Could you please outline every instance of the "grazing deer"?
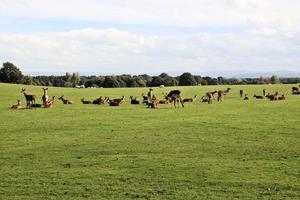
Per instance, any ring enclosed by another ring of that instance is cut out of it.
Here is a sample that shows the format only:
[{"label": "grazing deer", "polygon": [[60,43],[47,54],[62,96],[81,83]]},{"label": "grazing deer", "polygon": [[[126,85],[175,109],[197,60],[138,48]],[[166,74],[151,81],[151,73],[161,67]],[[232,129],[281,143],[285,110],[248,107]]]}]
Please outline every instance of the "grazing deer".
[{"label": "grazing deer", "polygon": [[92,101],[86,100],[85,101],[83,97],[81,100],[81,102],[84,104],[92,104]]},{"label": "grazing deer", "polygon": [[243,90],[240,90],[240,96],[242,99],[243,95]]},{"label": "grazing deer", "polygon": [[42,88],[44,92],[43,96],[42,97],[42,101],[44,105],[46,104],[49,99],[48,100],[48,96],[47,92],[48,88]]},{"label": "grazing deer", "polygon": [[139,102],[141,101],[137,100],[136,96],[134,99],[133,96],[130,96],[131,101],[131,105],[132,104],[136,105],[141,103]]},{"label": "grazing deer", "polygon": [[21,93],[23,93],[25,97],[26,101],[26,107],[29,108],[30,108],[32,104],[35,104],[35,100],[36,96],[31,94],[26,94],[26,89],[22,88]]},{"label": "grazing deer", "polygon": [[17,109],[18,110],[22,108],[21,101],[19,100],[17,100],[17,104],[11,106],[11,109]]},{"label": "grazing deer", "polygon": [[64,95],[63,95],[57,99],[62,100],[63,104],[71,104],[75,103],[71,100],[64,99]]},{"label": "grazing deer", "polygon": [[216,89],[215,91],[209,92],[206,93],[206,96],[212,98],[214,101],[215,99],[214,95],[217,93]]},{"label": "grazing deer", "polygon": [[196,100],[197,96],[196,94],[193,98],[187,98],[183,99],[183,101],[184,103],[189,102],[194,102]]},{"label": "grazing deer", "polygon": [[231,89],[232,88],[228,88],[225,90],[219,90],[218,92],[218,96],[217,100],[220,101],[222,101],[222,97],[227,95]]},{"label": "grazing deer", "polygon": [[254,96],[253,97],[257,99],[264,99],[264,96],[259,96],[254,94]]},{"label": "grazing deer", "polygon": [[170,99],[171,103],[173,103],[173,104],[176,109],[176,103],[178,108],[179,103],[181,103],[181,105],[184,109],[184,103],[180,95],[181,93],[181,91],[179,90],[173,90],[171,91],[170,91],[166,97],[169,99]]}]

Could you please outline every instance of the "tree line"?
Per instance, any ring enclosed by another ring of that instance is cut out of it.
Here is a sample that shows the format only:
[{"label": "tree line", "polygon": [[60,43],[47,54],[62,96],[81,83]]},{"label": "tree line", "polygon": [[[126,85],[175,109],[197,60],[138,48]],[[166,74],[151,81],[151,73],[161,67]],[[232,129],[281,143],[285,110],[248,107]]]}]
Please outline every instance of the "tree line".
[{"label": "tree line", "polygon": [[0,82],[7,83],[13,83],[31,85],[62,87],[75,87],[79,85],[83,85],[86,87],[101,87],[108,88],[131,87],[146,87],[169,86],[184,86],[207,85],[226,85],[249,84],[276,84],[280,83],[287,84],[295,84],[300,82],[300,77],[292,78],[280,78],[275,75],[271,77],[247,78],[231,78],[219,77],[215,78],[207,76],[204,77],[186,72],[179,76],[173,77],[165,73],[163,73],[158,76],[150,76],[146,74],[138,75],[131,75],[125,74],[121,75],[101,76],[82,76],[78,73],[67,73],[61,76],[34,76],[24,75],[19,68],[12,63],[8,62],[5,62],[0,70]]}]

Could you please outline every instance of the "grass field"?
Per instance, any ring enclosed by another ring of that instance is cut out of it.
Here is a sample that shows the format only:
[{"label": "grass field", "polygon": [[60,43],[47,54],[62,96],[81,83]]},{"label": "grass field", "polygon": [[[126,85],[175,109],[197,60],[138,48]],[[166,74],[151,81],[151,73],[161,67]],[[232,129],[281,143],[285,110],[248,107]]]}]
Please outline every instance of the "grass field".
[{"label": "grass field", "polygon": [[[155,199],[300,199],[300,96],[290,96],[292,85],[235,86],[223,102],[210,105],[201,103],[199,99],[194,103],[186,104],[185,108],[174,109],[171,105],[164,105],[156,109],[147,109],[142,105],[130,105],[128,99],[130,95],[139,96],[142,92],[147,93],[147,88],[121,89],[83,89],[49,88],[49,96],[55,95],[57,97],[64,94],[66,98],[74,100],[75,105],[64,105],[57,100],[53,109],[10,110],[9,105],[14,104],[18,98],[24,104],[25,100],[20,91],[23,86],[19,85],[0,84],[0,199]],[[112,97],[126,96],[127,102],[119,107],[88,105],[81,105],[80,98],[94,99],[102,95]],[[287,95],[287,100],[275,102],[252,99],[253,93],[261,95],[263,87],[272,92],[278,91]],[[226,88],[226,86],[215,86],[209,87],[200,86],[196,87],[178,87],[183,93],[183,97],[201,96],[207,91]],[[41,87],[26,86],[28,93],[35,93],[40,101],[42,94]],[[239,98],[239,89],[243,89],[251,97],[248,102]],[[154,93],[158,96],[171,88],[154,88]]]}]

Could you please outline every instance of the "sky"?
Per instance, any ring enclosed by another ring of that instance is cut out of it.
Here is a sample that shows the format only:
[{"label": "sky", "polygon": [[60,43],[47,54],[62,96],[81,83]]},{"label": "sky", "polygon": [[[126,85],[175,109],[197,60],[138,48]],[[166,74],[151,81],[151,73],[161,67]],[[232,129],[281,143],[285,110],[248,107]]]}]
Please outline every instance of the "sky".
[{"label": "sky", "polygon": [[183,72],[188,71],[194,73],[228,71],[252,72],[261,71],[300,71],[300,0],[294,0],[129,0],[0,0],[0,62],[12,62],[22,70],[28,73],[56,73],[73,72],[107,74],[120,74],[127,73],[131,74],[171,72]]}]

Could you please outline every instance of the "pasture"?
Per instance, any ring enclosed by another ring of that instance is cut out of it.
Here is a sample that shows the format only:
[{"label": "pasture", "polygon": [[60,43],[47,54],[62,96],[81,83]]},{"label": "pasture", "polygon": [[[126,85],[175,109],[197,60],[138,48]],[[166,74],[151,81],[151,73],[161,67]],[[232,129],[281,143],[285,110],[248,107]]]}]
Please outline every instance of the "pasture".
[{"label": "pasture", "polygon": [[[146,93],[148,88],[93,89],[49,88],[49,97],[62,95],[74,101],[74,105],[64,105],[57,98],[53,108],[45,109],[41,108],[17,110],[13,110],[9,107],[20,99],[25,107],[25,98],[20,92],[22,87],[26,87],[28,93],[35,93],[39,102],[43,94],[41,87],[4,84],[0,84],[0,199],[149,199],[300,199],[300,95],[291,95],[291,85],[275,85],[231,86],[232,89],[223,102],[200,103],[200,98],[208,91],[228,88],[225,86],[175,87],[181,90],[184,98],[198,96],[196,102],[186,104],[185,108],[174,108],[170,105],[159,105],[159,109],[148,109],[143,105],[130,105],[129,96],[141,97],[141,93]],[[111,107],[107,105],[84,105],[79,101],[83,98],[91,100],[103,96],[118,98],[125,95],[125,103],[118,107]],[[258,100],[253,98],[253,94],[261,95],[263,87],[272,92],[277,91],[286,95],[286,100],[272,102],[266,99]],[[161,98],[163,93],[174,88],[154,88],[154,94]],[[243,101],[239,96],[240,88],[249,95],[250,101]]]}]

